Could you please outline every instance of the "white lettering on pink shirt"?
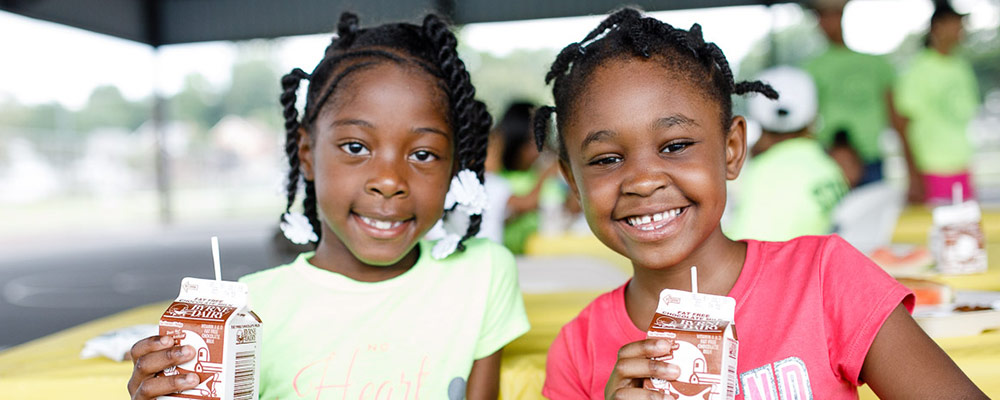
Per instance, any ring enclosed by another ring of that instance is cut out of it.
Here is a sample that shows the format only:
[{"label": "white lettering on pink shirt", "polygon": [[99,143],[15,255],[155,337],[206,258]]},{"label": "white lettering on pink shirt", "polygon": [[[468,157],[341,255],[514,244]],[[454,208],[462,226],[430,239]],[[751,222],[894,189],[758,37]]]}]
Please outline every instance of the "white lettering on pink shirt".
[{"label": "white lettering on pink shirt", "polygon": [[748,371],[746,371],[739,375],[745,400],[780,400],[775,388],[774,377],[770,364]]},{"label": "white lettering on pink shirt", "polygon": [[744,399],[749,400],[812,400],[813,398],[809,381],[808,371],[803,361],[797,357],[790,357],[785,359],[744,372],[740,376]]},{"label": "white lettering on pink shirt", "polygon": [[786,400],[809,400],[813,399],[807,371],[806,367],[803,361],[797,357],[790,357],[773,364],[776,377],[777,385],[781,399]]}]

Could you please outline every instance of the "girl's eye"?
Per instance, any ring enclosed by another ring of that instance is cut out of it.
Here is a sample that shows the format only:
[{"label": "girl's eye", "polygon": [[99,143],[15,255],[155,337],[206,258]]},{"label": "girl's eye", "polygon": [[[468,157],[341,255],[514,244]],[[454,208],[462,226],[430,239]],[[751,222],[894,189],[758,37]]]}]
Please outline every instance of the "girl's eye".
[{"label": "girl's eye", "polygon": [[339,146],[342,150],[352,155],[367,155],[369,152],[367,148],[363,144],[356,142],[349,142]]},{"label": "girl's eye", "polygon": [[681,151],[693,144],[692,142],[674,142],[676,143],[671,143],[665,146],[661,152],[668,153],[673,153]]},{"label": "girl's eye", "polygon": [[615,156],[608,156],[602,157],[597,159],[590,162],[589,165],[599,165],[597,166],[609,165],[621,162],[621,157]]},{"label": "girl's eye", "polygon": [[412,160],[420,162],[427,162],[436,160],[439,158],[434,154],[425,150],[421,150],[415,152],[411,154],[409,158]]}]

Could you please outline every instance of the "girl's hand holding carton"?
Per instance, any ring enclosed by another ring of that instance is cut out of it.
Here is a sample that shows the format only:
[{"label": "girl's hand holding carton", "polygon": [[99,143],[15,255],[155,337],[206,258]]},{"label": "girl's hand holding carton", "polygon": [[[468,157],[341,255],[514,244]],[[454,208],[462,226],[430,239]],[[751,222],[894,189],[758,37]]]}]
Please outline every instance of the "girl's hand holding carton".
[{"label": "girl's hand holding carton", "polygon": [[733,399],[735,395],[738,346],[734,321],[735,300],[729,297],[697,293],[697,267],[691,267],[692,292],[668,289],[661,291],[656,313],[649,325],[647,339],[627,344],[619,350],[619,357],[605,391],[605,398],[611,399],[653,396],[646,390],[652,390],[676,399],[691,398],[717,400]]},{"label": "girl's hand holding carton", "polygon": [[[184,278],[181,284],[180,294],[164,313],[159,322],[160,335],[143,339],[133,346],[131,353],[134,364],[133,375],[128,387],[133,399],[146,399],[156,397],[160,399],[251,400],[258,399],[261,319],[250,309],[248,287],[243,283],[222,281],[217,237],[211,237],[216,280]],[[176,393],[183,397],[173,397],[168,393]]]}]

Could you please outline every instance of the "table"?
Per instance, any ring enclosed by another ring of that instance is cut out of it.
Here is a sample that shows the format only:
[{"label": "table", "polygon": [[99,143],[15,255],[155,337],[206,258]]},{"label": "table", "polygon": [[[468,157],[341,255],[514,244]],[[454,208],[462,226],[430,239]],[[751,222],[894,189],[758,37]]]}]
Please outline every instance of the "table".
[{"label": "table", "polygon": [[[102,400],[127,397],[126,383],[131,373],[132,364],[128,361],[118,362],[102,358],[81,360],[78,355],[85,341],[107,331],[131,325],[155,323],[170,302],[161,302],[140,307],[74,327],[7,350],[0,354],[0,392],[5,399],[61,399],[65,398]],[[526,399],[539,398],[544,377],[544,367],[546,351],[560,328],[603,290],[544,294],[525,294],[532,329],[507,347],[504,352],[501,373],[501,391],[503,399]]]},{"label": "table", "polygon": [[131,362],[116,362],[102,358],[80,360],[79,353],[86,341],[107,331],[138,324],[154,324],[170,302],[163,302],[140,307],[74,327],[0,352],[0,391],[6,399],[108,399],[129,398],[126,386],[132,367]]},{"label": "table", "polygon": [[[132,325],[154,323],[169,303],[163,302],[140,307],[74,327],[58,333],[0,352],[0,391],[6,399],[103,399],[127,397],[126,384],[131,371],[131,363],[99,359],[80,360],[78,355],[85,341],[106,331]],[[545,354],[558,330],[594,298],[608,289],[595,290],[585,287],[589,290],[569,290],[552,293],[525,293],[524,298],[532,329],[505,348],[501,369],[501,397],[505,399],[538,399],[544,379]],[[982,390],[992,397],[1000,398],[1000,330],[969,337],[935,339]],[[593,236],[568,236],[553,238],[533,238],[528,241],[527,250],[533,257],[584,256],[597,257],[621,271],[620,275],[609,274],[619,280],[632,272],[628,260],[606,248]],[[988,246],[990,269],[986,274],[942,278],[959,289],[1000,290],[1000,211],[984,214],[984,224],[987,238],[993,240]],[[926,240],[926,230],[930,223],[930,212],[919,207],[905,210],[894,235],[894,241],[920,243]],[[874,398],[874,394],[864,386],[861,390],[861,398]]]}]

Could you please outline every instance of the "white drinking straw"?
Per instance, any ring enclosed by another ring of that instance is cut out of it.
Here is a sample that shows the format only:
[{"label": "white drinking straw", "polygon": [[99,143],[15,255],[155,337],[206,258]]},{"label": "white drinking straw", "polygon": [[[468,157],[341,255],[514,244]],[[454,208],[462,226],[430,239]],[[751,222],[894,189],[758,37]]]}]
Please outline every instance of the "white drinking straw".
[{"label": "white drinking straw", "polygon": [[953,204],[957,205],[958,204],[962,203],[963,194],[962,185],[956,181],[952,186],[952,192]]},{"label": "white drinking straw", "polygon": [[216,236],[211,237],[211,242],[213,255],[215,278],[217,281],[221,281],[221,271],[219,250],[218,237]]},{"label": "white drinking straw", "polygon": [[697,267],[692,265],[691,270],[691,292],[697,294],[698,292],[697,271]]}]

